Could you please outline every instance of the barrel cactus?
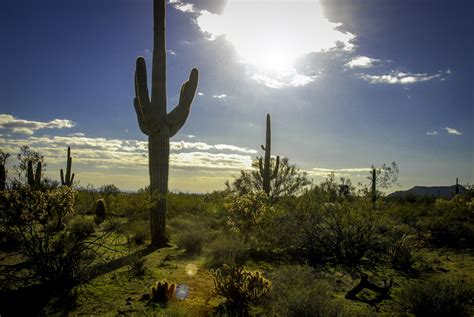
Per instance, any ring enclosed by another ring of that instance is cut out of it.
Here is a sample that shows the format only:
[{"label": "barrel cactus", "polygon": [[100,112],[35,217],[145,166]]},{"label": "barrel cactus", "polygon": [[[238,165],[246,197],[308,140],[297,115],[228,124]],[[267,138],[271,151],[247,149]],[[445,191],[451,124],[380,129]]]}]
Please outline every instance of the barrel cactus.
[{"label": "barrel cactus", "polygon": [[154,0],[153,10],[154,18],[154,40],[151,93],[151,99],[148,91],[146,63],[143,57],[138,57],[136,62],[135,81],[135,92],[134,105],[140,130],[148,136],[150,190],[152,194],[158,194],[156,203],[150,210],[150,221],[152,245],[160,247],[166,245],[165,229],[166,225],[166,197],[168,190],[169,157],[170,151],[170,138],[176,134],[184,124],[188,116],[198,83],[198,72],[196,68],[192,69],[189,79],[182,85],[178,104],[171,112],[167,113],[166,78],[165,15],[166,0]]},{"label": "barrel cactus", "polygon": [[155,284],[155,285],[150,287],[150,300],[153,302],[158,302],[165,303],[172,299],[173,299],[175,292],[176,288],[176,284],[172,283],[164,282],[160,281]]},{"label": "barrel cactus", "polygon": [[95,220],[96,224],[100,224],[101,223],[105,220],[106,214],[106,204],[104,199],[98,199],[96,203]]}]

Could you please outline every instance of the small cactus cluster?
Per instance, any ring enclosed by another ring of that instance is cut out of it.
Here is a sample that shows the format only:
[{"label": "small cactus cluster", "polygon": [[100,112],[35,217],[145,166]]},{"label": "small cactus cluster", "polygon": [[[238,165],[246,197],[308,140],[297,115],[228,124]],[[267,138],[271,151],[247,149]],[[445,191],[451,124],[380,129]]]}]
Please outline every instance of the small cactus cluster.
[{"label": "small cactus cluster", "polygon": [[258,300],[262,297],[268,294],[271,288],[271,282],[264,277],[258,271],[256,272],[244,271],[244,266],[230,265],[224,264],[222,267],[215,270],[211,270],[209,274],[213,280],[217,294],[226,298],[225,306],[235,311],[239,311],[244,313],[250,304]]},{"label": "small cactus cluster", "polygon": [[98,199],[96,203],[95,220],[95,222],[97,225],[101,223],[105,220],[106,214],[106,204],[104,199]]},{"label": "small cactus cluster", "polygon": [[70,152],[70,147],[68,147],[67,154],[67,161],[66,174],[64,178],[64,174],[63,169],[60,170],[61,184],[64,186],[72,186],[74,179],[75,174],[73,172],[71,175],[71,172],[72,160]]},{"label": "small cactus cluster", "polygon": [[165,303],[169,301],[174,298],[176,288],[176,284],[175,283],[171,283],[159,281],[156,284],[150,287],[150,300],[153,302],[158,302]]},{"label": "small cactus cluster", "polygon": [[266,141],[265,146],[261,145],[261,147],[265,152],[264,161],[261,157],[259,160],[259,169],[263,182],[263,190],[268,196],[270,195],[271,185],[270,186],[271,181],[277,177],[279,168],[280,158],[278,155],[276,158],[276,162],[273,171],[271,169],[271,122],[270,116],[271,115],[267,114],[266,121]]},{"label": "small cactus cluster", "polygon": [[37,162],[35,171],[34,173],[33,163],[30,159],[28,162],[27,169],[27,183],[30,188],[35,189],[39,189],[41,184],[42,167],[42,163],[41,162]]}]

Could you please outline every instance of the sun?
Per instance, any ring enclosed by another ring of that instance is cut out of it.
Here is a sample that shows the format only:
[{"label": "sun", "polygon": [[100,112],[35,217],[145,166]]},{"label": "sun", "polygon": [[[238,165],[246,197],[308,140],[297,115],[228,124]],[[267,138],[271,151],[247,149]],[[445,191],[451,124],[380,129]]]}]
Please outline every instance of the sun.
[{"label": "sun", "polygon": [[203,11],[197,19],[197,23],[201,30],[209,35],[211,39],[224,35],[227,40],[233,44],[240,59],[245,62],[259,69],[275,73],[283,73],[291,70],[295,61],[300,57],[310,53],[327,50],[337,47],[342,43],[346,50],[352,48],[351,40],[355,37],[351,34],[342,32],[337,29],[339,24],[330,22],[323,17],[321,7],[318,0],[296,0],[292,1],[276,0],[258,0],[252,1],[234,0],[229,1],[222,15],[218,15]]}]

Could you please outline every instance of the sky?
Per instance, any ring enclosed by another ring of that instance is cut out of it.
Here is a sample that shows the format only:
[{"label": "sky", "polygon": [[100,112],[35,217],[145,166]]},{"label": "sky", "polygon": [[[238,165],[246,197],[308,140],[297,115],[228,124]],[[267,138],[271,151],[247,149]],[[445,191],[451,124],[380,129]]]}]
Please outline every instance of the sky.
[{"label": "sky", "polygon": [[[265,115],[270,112],[272,121],[272,154],[287,157],[318,184],[332,171],[339,177],[350,178],[354,184],[367,182],[368,168],[396,161],[399,167],[399,186],[388,191],[407,189],[417,185],[452,185],[458,177],[461,184],[474,183],[474,40],[474,2],[467,0],[360,0],[167,0],[167,76],[168,112],[176,105],[181,85],[188,77],[191,68],[196,67],[200,70],[199,83],[188,120],[171,142],[169,189],[174,191],[205,192],[224,188],[224,183],[250,167],[252,160],[263,154],[260,146],[265,140]],[[80,186],[114,184],[124,190],[135,190],[148,184],[147,137],[140,132],[133,104],[135,59],[144,56],[150,75],[152,62],[152,0],[3,0],[0,7],[0,149],[15,155],[24,144],[44,154],[47,165],[45,176],[59,180],[59,168],[65,168],[67,147],[71,145],[74,171]]]}]

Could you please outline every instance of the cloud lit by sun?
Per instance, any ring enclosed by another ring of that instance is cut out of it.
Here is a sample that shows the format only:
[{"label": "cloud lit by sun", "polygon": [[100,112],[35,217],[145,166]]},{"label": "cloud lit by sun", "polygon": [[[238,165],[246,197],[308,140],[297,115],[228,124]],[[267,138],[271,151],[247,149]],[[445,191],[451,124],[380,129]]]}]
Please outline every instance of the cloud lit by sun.
[{"label": "cloud lit by sun", "polygon": [[[240,59],[254,69],[254,78],[270,78],[268,86],[277,88],[287,86],[295,86],[294,83],[311,82],[314,78],[307,76],[305,80],[296,79],[292,76],[302,76],[302,74],[297,74],[293,66],[296,59],[312,52],[319,52],[334,49],[351,50],[353,46],[352,42],[355,37],[352,33],[339,31],[340,24],[331,22],[324,17],[318,0],[290,1],[275,0],[255,1],[229,0],[222,14],[214,14],[207,11],[200,11],[196,20],[197,25],[211,40],[222,35],[233,44]],[[189,12],[190,8],[182,1],[172,0],[176,8],[184,12]]]}]

